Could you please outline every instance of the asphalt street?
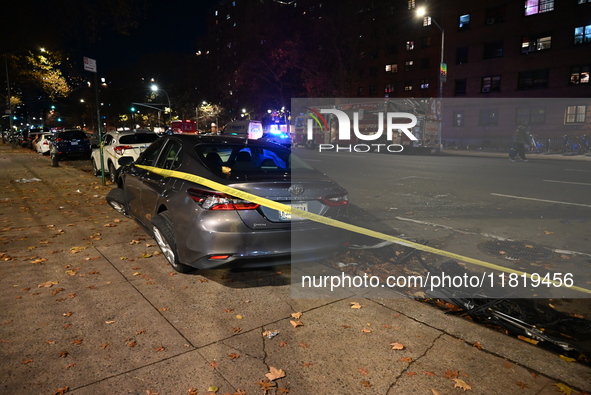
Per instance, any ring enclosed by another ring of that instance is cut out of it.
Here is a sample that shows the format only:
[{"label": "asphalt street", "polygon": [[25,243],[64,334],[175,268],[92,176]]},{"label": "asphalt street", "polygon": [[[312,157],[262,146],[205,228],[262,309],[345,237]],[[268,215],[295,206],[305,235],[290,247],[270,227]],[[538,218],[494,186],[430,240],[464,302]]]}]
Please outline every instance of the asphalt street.
[{"label": "asphalt street", "polygon": [[[375,296],[365,290],[336,297],[293,297],[293,289],[304,274],[333,273],[331,266],[320,263],[276,267],[266,270],[212,270],[183,275],[174,273],[151,239],[137,224],[111,210],[103,200],[110,186],[100,186],[100,179],[72,164],[87,166],[81,161],[69,161],[53,168],[49,159],[24,149],[0,146],[2,194],[0,198],[0,298],[3,305],[0,322],[0,393],[12,394],[105,393],[150,394],[457,394],[538,394],[583,393],[591,391],[591,367],[532,344],[532,339],[520,339],[410,298]],[[350,190],[354,223],[412,239],[427,239],[438,248],[507,265],[524,265],[483,251],[482,241],[502,237],[550,249],[553,255],[540,265],[561,265],[571,271],[572,261],[589,273],[584,221],[590,219],[584,195],[586,185],[565,184],[572,192],[563,195],[552,180],[573,173],[570,183],[587,170],[589,162],[519,163],[488,157],[387,157],[380,155],[344,158],[335,164],[310,151],[297,151]],[[573,305],[555,300],[556,307],[568,311]],[[425,260],[437,262],[431,253]]]}]

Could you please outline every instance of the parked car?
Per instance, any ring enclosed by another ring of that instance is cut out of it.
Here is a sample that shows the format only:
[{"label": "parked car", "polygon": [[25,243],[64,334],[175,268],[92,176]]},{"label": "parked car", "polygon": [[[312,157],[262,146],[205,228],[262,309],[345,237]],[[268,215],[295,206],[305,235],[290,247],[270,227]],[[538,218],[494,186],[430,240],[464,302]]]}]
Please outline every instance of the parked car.
[{"label": "parked car", "polygon": [[49,154],[50,150],[50,145],[53,139],[53,134],[51,133],[42,133],[34,140],[35,150],[40,154]]},{"label": "parked car", "polygon": [[48,133],[48,129],[46,128],[33,128],[28,131],[27,137],[27,141],[26,146],[34,150],[36,150],[36,144],[35,140],[39,138],[42,133]]},{"label": "parked car", "polygon": [[172,135],[162,137],[143,152],[135,162],[125,156],[120,161],[122,165],[116,188],[112,189],[107,196],[108,203],[118,211],[134,219],[152,235],[172,267],[179,272],[224,266],[254,266],[273,265],[288,259],[292,262],[325,257],[344,246],[349,236],[345,231],[247,201],[241,200],[196,183],[178,178],[164,177],[139,167],[141,165],[173,170],[199,176],[268,199],[331,218],[346,219],[348,204],[348,192],[323,174],[313,168],[286,148],[272,143],[219,136]]},{"label": "parked car", "polygon": [[67,129],[63,130],[60,130],[55,133],[54,138],[50,145],[50,152],[52,156],[56,156],[60,159],[65,157],[74,156],[85,156],[89,157],[91,152],[91,148],[89,139],[83,131],[79,129]]},{"label": "parked car", "polygon": [[[109,176],[112,182],[115,182],[120,165],[119,166],[118,159],[124,156],[130,156],[135,160],[148,146],[159,138],[159,135],[149,130],[137,130],[133,131],[124,131],[108,132],[103,139],[103,165],[104,170]],[[94,174],[100,175],[100,149],[97,148],[92,151],[91,158]]]}]

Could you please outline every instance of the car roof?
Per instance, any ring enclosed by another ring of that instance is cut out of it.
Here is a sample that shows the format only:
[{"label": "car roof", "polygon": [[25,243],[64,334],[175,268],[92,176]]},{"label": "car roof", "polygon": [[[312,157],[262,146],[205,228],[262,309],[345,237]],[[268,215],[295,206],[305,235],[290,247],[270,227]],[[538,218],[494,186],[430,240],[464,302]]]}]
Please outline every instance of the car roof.
[{"label": "car roof", "polygon": [[184,134],[176,134],[165,137],[170,138],[177,138],[184,142],[191,144],[239,144],[247,144],[252,146],[265,147],[283,147],[273,143],[259,140],[246,139],[234,136],[220,135],[198,135],[192,134],[188,135]]}]

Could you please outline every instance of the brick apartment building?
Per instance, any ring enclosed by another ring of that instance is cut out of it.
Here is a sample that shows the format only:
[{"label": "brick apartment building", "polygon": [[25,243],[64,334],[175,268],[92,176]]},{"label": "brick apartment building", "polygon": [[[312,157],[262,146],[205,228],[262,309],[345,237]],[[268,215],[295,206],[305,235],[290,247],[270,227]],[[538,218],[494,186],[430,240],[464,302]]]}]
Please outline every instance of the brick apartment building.
[{"label": "brick apartment building", "polygon": [[[221,42],[240,47],[244,37],[232,37],[231,23],[236,23],[235,16],[254,25],[267,23],[265,18],[277,11],[291,13],[294,25],[284,31],[301,28],[304,23],[323,23],[323,17],[330,13],[340,15],[355,39],[349,46],[350,73],[344,89],[348,97],[377,98],[414,98],[418,100],[443,97],[443,108],[440,114],[425,114],[431,121],[442,122],[442,140],[463,145],[477,145],[501,148],[510,143],[510,137],[517,124],[528,124],[533,132],[556,149],[561,143],[563,135],[580,136],[591,133],[591,0],[395,0],[319,1],[238,0],[222,2],[212,10],[210,21],[210,35],[216,35]],[[440,91],[440,56],[448,68]],[[418,16],[418,9],[424,9],[425,15]]]}]

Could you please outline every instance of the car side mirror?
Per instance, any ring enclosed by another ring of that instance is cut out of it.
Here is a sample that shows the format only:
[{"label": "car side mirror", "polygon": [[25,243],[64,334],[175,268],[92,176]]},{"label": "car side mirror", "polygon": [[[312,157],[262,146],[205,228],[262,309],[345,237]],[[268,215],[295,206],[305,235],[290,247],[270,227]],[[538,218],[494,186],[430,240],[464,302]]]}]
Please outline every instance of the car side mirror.
[{"label": "car side mirror", "polygon": [[121,166],[129,166],[134,163],[134,158],[131,156],[124,156],[118,159],[118,164]]}]

